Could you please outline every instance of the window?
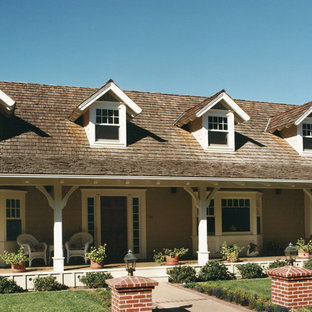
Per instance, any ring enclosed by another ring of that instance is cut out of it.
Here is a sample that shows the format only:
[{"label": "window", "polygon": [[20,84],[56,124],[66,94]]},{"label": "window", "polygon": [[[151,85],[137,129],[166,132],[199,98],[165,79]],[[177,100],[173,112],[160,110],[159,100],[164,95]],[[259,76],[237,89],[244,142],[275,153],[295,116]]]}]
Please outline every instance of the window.
[{"label": "window", "polygon": [[215,212],[214,203],[214,199],[211,199],[209,207],[207,209],[207,229],[208,235],[214,236],[215,234]]},{"label": "window", "polygon": [[88,197],[87,200],[87,205],[88,223],[88,233],[89,233],[94,237],[95,226],[94,209],[94,198],[92,197]]},{"label": "window", "polygon": [[91,147],[126,147],[126,125],[127,121],[126,116],[126,109],[125,105],[117,102],[97,101],[90,109],[90,118],[86,131]]},{"label": "window", "polygon": [[302,126],[303,144],[303,150],[312,150],[312,123],[303,123]]},{"label": "window", "polygon": [[19,199],[11,199],[7,198],[6,201],[6,240],[8,241],[12,241],[16,240],[17,236],[21,234],[22,232],[21,208],[21,204]]},{"label": "window", "polygon": [[133,230],[133,250],[136,254],[140,252],[140,235],[139,216],[140,216],[139,211],[139,198],[133,198],[132,201],[132,212]]},{"label": "window", "polygon": [[222,232],[250,232],[250,199],[221,199],[222,213]]},{"label": "window", "polygon": [[117,109],[103,109],[97,108],[96,111],[96,116],[95,135],[95,139],[96,141],[103,140],[119,140],[119,110]]},{"label": "window", "polygon": [[209,146],[214,145],[227,145],[228,143],[228,119],[227,117],[215,116],[208,116],[208,144]]}]

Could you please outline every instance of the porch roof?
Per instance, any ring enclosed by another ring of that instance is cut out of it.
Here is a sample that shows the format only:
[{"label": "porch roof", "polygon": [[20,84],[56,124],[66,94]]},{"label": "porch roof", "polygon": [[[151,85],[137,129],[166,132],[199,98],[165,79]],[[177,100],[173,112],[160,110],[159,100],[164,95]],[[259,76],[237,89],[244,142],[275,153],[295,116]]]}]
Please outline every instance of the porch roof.
[{"label": "porch roof", "polygon": [[241,100],[234,100],[251,118],[247,121],[235,126],[236,136],[236,151],[227,153],[205,152],[190,132],[185,129],[174,126],[175,120],[185,111],[204,101],[208,97],[153,93],[133,91],[125,91],[126,95],[142,108],[142,113],[127,123],[128,140],[126,148],[90,148],[84,128],[79,123],[71,122],[68,118],[75,107],[86,98],[96,92],[95,88],[72,87],[9,82],[0,82],[0,89],[16,101],[15,115],[10,118],[5,118],[0,115],[1,123],[5,130],[1,132],[0,145],[0,174],[53,175],[96,176],[179,177],[226,178],[248,179],[255,178],[263,179],[312,180],[312,158],[299,155],[281,138],[264,131],[269,117],[288,110],[296,106],[284,104]]}]

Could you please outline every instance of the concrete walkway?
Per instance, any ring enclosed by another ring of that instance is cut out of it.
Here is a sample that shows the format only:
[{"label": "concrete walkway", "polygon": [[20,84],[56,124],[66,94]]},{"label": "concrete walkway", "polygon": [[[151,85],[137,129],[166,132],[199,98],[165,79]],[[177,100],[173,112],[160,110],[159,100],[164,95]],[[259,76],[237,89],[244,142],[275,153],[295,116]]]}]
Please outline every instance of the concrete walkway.
[{"label": "concrete walkway", "polygon": [[185,312],[189,311],[194,312],[204,312],[208,311],[219,312],[223,312],[250,311],[244,307],[226,302],[210,296],[198,292],[194,290],[184,288],[181,286],[169,284],[170,283],[160,282],[158,286],[153,290],[153,312]]}]

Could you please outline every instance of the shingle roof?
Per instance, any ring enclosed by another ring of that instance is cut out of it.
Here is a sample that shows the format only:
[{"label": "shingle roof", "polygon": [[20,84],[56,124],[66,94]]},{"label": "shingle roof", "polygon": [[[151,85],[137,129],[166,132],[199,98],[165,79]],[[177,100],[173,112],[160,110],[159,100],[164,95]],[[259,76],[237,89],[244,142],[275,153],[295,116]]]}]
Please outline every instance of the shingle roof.
[{"label": "shingle roof", "polygon": [[295,107],[285,112],[279,113],[272,117],[268,126],[267,131],[272,133],[276,130],[281,130],[286,127],[287,128],[291,126],[308,110],[312,107],[312,102],[309,102],[305,104],[300,106]]},{"label": "shingle roof", "polygon": [[289,146],[287,142],[279,137],[264,131],[268,118],[298,106],[263,102],[239,100],[234,101],[251,117],[249,121],[235,126],[236,134],[236,151],[227,153],[205,152],[190,132],[173,125],[181,113],[208,99],[200,96],[175,95],[134,91],[124,91],[128,96],[143,109],[142,113],[135,117],[127,126],[128,143],[126,148],[90,148],[84,128],[77,123],[69,121],[68,117],[76,106],[98,89],[93,88],[73,87],[7,82],[0,82],[0,89],[16,101],[15,116],[9,119],[0,116],[0,156],[0,174],[49,174],[94,175],[143,176],[201,177],[285,179],[312,179],[312,158],[301,156]]}]

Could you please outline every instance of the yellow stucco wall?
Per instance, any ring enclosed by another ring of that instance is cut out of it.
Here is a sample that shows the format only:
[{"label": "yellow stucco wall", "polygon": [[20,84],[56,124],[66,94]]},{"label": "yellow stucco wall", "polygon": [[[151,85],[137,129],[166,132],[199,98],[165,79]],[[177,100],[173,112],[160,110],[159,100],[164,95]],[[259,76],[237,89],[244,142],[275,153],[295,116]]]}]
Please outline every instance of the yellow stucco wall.
[{"label": "yellow stucco wall", "polygon": [[276,194],[276,189],[271,190],[264,190],[262,199],[263,205],[263,232],[262,230],[263,236],[264,247],[268,246],[271,242],[278,244],[282,247],[286,247],[291,242],[294,244],[299,237],[304,237],[304,195],[302,190],[281,190],[281,194]]},{"label": "yellow stucco wall", "polygon": [[191,237],[192,233],[192,203],[190,195],[182,189],[178,187],[176,193],[171,193],[171,188],[148,188],[146,195],[146,218],[147,240],[147,257],[151,258],[153,254],[153,249],[160,250],[164,248],[184,247],[192,250],[192,241]]}]

